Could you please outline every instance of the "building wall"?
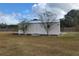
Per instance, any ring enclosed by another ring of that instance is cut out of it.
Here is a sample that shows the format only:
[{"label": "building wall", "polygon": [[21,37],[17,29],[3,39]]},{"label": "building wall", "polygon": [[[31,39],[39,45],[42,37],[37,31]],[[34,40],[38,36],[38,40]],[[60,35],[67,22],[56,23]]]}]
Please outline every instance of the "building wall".
[{"label": "building wall", "polygon": [[[34,35],[32,34],[36,35],[34,34],[42,35],[40,34],[44,35],[47,35],[47,32],[43,25],[44,24],[38,23],[30,23],[27,27],[27,28],[24,34],[31,34]],[[48,35],[59,35],[60,33],[60,22],[55,22],[57,23],[52,24],[48,31]],[[23,33],[20,29],[19,33]]]},{"label": "building wall", "polygon": [[29,24],[26,30],[25,34],[46,34],[46,30],[45,30],[43,25],[38,23],[34,23],[36,24],[32,23],[30,24]]},{"label": "building wall", "polygon": [[49,29],[49,30],[48,34],[51,35],[59,35],[60,33],[60,22],[56,22],[58,23],[55,23],[52,25],[51,26]]},{"label": "building wall", "polygon": [[23,30],[18,30],[18,34],[23,34]]}]

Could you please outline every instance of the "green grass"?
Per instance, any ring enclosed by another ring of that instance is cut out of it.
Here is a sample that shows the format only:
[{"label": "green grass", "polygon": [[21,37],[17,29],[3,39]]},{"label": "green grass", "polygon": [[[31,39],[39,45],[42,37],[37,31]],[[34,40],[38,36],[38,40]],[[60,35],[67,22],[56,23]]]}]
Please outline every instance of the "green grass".
[{"label": "green grass", "polygon": [[0,55],[4,55],[15,56],[19,56],[17,55],[22,56],[33,56],[31,55],[36,56],[55,56],[53,55],[59,56],[60,55],[65,56],[65,55],[69,56],[74,55],[72,56],[76,55],[77,56],[78,55],[79,57],[79,32],[68,32],[65,34],[58,36],[34,36],[20,35],[14,35],[10,32],[0,32]]}]

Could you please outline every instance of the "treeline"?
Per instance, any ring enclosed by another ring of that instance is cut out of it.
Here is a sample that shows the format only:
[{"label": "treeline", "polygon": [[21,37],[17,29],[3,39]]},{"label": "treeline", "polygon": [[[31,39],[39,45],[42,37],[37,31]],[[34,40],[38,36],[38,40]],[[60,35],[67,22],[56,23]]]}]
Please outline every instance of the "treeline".
[{"label": "treeline", "polygon": [[61,25],[61,27],[74,27],[79,26],[79,10],[72,10],[70,11],[65,15],[63,19],[60,19]]},{"label": "treeline", "polygon": [[18,29],[18,25],[9,25],[2,23],[0,25],[0,31],[17,31]]},{"label": "treeline", "polygon": [[68,29],[66,28],[71,28],[71,31],[75,29],[75,31],[79,31],[79,10],[72,10],[70,11],[65,15],[63,19],[60,19],[61,29],[65,30],[65,28]]}]

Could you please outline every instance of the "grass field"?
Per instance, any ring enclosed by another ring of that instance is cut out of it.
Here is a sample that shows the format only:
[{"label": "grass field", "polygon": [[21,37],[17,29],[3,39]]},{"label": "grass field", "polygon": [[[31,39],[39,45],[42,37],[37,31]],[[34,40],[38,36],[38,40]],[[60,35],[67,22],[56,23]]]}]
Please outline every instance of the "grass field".
[{"label": "grass field", "polygon": [[65,55],[69,55],[67,56],[74,55],[79,55],[79,33],[77,32],[71,32],[58,36],[34,36],[20,35],[14,35],[10,32],[0,32],[0,55],[1,55],[5,56],[3,55],[15,56],[19,55],[20,56],[33,56],[31,55],[36,56],[36,55],[41,56],[45,56],[43,55],[48,56],[52,56],[57,55],[55,56],[63,55],[61,56]]}]

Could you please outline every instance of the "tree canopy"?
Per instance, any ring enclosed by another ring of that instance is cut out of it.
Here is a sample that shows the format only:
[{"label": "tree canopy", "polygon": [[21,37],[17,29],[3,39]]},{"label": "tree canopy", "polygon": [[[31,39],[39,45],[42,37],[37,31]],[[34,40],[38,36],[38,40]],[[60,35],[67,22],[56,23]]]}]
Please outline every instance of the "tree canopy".
[{"label": "tree canopy", "polygon": [[62,26],[66,27],[70,27],[74,26],[79,25],[79,10],[72,10],[70,11],[66,14],[64,19],[63,20],[61,19],[60,18],[61,22],[61,28]]}]

